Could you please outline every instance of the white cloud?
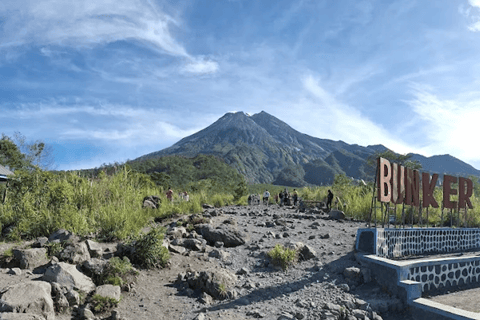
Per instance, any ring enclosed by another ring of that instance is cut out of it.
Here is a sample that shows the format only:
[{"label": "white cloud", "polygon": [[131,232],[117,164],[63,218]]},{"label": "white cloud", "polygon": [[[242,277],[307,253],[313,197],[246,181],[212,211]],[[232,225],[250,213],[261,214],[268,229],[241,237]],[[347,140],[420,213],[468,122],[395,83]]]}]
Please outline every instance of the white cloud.
[{"label": "white cloud", "polygon": [[300,131],[316,137],[337,140],[342,140],[350,144],[357,144],[365,146],[375,144],[383,144],[397,152],[404,153],[410,152],[413,150],[400,140],[390,134],[385,128],[362,115],[360,111],[353,107],[340,102],[330,93],[321,86],[319,80],[312,76],[307,76],[303,82],[306,95],[299,100],[295,105],[290,106],[291,114],[287,121]]},{"label": "white cloud", "polygon": [[[454,100],[446,100],[441,98],[427,90],[419,88],[414,92],[415,98],[409,102],[417,116],[424,130],[424,138],[428,145],[423,151],[428,154],[449,154],[468,162],[479,162],[480,158],[480,149],[472,145],[472,139],[478,136],[478,121],[480,118],[480,99],[470,101]],[[465,93],[463,96],[470,95]]]},{"label": "white cloud", "polygon": [[217,62],[209,60],[205,60],[204,58],[199,58],[195,59],[192,59],[190,63],[189,63],[183,67],[183,71],[188,73],[197,74],[205,74],[214,73],[219,70],[219,66]]},{"label": "white cloud", "polygon": [[475,7],[479,7],[480,9],[480,0],[469,0],[470,5]]},{"label": "white cloud", "polygon": [[[68,45],[76,47],[107,43],[122,40],[135,40],[150,44],[155,48],[165,53],[177,56],[188,56],[186,50],[173,37],[169,27],[178,23],[176,20],[160,11],[151,1],[137,0],[86,0],[80,1],[46,0],[40,1],[30,0],[4,2],[0,8],[0,15],[5,16],[0,48],[16,46],[32,43],[38,45]],[[49,54],[44,49],[43,54]]]},{"label": "white cloud", "polygon": [[[13,127],[20,121],[25,128],[31,128],[32,132],[21,132],[28,136],[37,136],[36,132],[42,132],[42,136],[59,140],[87,140],[101,142],[121,142],[125,146],[156,144],[160,141],[168,146],[180,139],[194,133],[202,128],[198,126],[184,130],[175,124],[175,119],[183,119],[170,110],[158,110],[138,108],[120,105],[83,105],[69,106],[54,102],[46,104],[38,103],[24,104],[14,109],[3,106],[0,119],[3,119]],[[8,125],[3,129],[8,131]]]}]

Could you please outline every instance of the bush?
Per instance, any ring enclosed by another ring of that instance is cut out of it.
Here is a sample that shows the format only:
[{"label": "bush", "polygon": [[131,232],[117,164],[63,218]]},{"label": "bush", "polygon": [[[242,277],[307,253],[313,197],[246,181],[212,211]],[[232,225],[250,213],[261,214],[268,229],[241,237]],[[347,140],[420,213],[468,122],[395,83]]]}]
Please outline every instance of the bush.
[{"label": "bush", "polygon": [[158,267],[165,267],[170,257],[168,249],[161,245],[164,235],[164,228],[153,226],[151,230],[146,234],[142,234],[139,236],[132,238],[129,244],[132,248],[132,262],[147,269]]},{"label": "bush", "polygon": [[279,266],[284,270],[286,270],[298,260],[298,254],[296,250],[292,249],[286,248],[282,245],[278,244],[276,244],[274,248],[268,252],[268,256],[272,259],[272,263],[275,265]]},{"label": "bush", "polygon": [[110,310],[118,306],[118,304],[120,301],[113,298],[100,296],[102,295],[95,294],[91,299],[91,302],[93,306],[93,311],[96,313],[102,313]]},{"label": "bush", "polygon": [[132,284],[135,280],[138,273],[132,266],[129,259],[126,257],[121,258],[117,257],[114,257],[109,260],[107,265],[102,274],[98,282],[102,284],[108,284],[117,285],[123,287],[126,285]]}]

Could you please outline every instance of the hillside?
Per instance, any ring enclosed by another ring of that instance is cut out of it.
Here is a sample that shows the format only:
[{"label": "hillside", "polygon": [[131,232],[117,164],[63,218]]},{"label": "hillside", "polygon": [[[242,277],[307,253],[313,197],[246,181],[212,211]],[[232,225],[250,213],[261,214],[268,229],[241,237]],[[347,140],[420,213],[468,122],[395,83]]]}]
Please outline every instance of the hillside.
[{"label": "hillside", "polygon": [[[250,116],[242,112],[228,113],[206,128],[190,136],[184,138],[170,147],[159,151],[148,154],[132,161],[138,162],[170,155],[178,155],[186,157],[193,157],[199,154],[213,155],[222,159],[244,176],[249,183],[269,183],[292,186],[319,185],[332,184],[335,174],[343,174],[356,179],[372,180],[374,176],[373,170],[366,165],[367,159],[376,153],[388,150],[382,145],[361,146],[338,141],[313,137],[295,130],[284,122],[263,111],[257,114]],[[425,170],[438,173],[446,172],[456,175],[473,175],[480,176],[480,172],[469,165],[451,156],[436,156],[428,158],[413,154],[412,158],[419,161]]]}]

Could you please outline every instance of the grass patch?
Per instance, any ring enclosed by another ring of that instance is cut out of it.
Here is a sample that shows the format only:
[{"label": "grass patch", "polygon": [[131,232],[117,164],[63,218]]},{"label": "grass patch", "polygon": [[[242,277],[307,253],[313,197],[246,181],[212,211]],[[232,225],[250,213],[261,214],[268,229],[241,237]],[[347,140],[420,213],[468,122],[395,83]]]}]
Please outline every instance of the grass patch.
[{"label": "grass patch", "polygon": [[123,288],[126,284],[127,285],[134,283],[138,274],[138,273],[133,267],[127,256],[122,259],[118,257],[114,257],[109,260],[107,265],[103,273],[99,282],[105,284],[110,284],[119,286]]},{"label": "grass patch", "polygon": [[289,267],[296,263],[298,259],[298,254],[296,250],[292,249],[286,248],[282,245],[278,244],[276,244],[274,248],[268,252],[268,256],[271,258],[273,264],[277,266],[279,266],[284,270],[286,271]]},{"label": "grass patch", "polygon": [[138,236],[134,237],[129,241],[128,245],[132,247],[132,253],[131,260],[136,264],[144,268],[148,269],[161,267],[165,267],[170,257],[169,250],[162,245],[164,234],[164,229],[155,225],[147,234],[141,234]]},{"label": "grass patch", "polygon": [[96,294],[91,298],[91,302],[93,307],[93,311],[96,313],[103,313],[108,311],[118,306],[118,304],[120,301],[114,298],[106,297],[101,296],[101,295]]}]

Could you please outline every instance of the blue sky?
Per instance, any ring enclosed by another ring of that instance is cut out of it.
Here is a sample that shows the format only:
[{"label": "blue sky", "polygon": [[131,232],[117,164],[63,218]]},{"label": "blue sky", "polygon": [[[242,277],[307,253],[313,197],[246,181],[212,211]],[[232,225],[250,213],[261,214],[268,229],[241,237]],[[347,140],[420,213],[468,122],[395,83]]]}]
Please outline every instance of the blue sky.
[{"label": "blue sky", "polygon": [[57,169],[76,169],[97,167],[104,163],[121,162],[170,146],[182,138],[206,127],[227,112],[234,111],[257,113],[263,110],[284,121],[299,131],[313,136],[363,145],[382,144],[400,153],[416,152],[428,156],[448,153],[480,169],[480,148],[475,147],[480,117],[480,0],[393,1],[379,0],[254,1],[250,0],[157,1],[127,0],[2,0],[0,7],[0,131],[11,137],[17,130],[31,140],[41,139],[53,148]]}]

